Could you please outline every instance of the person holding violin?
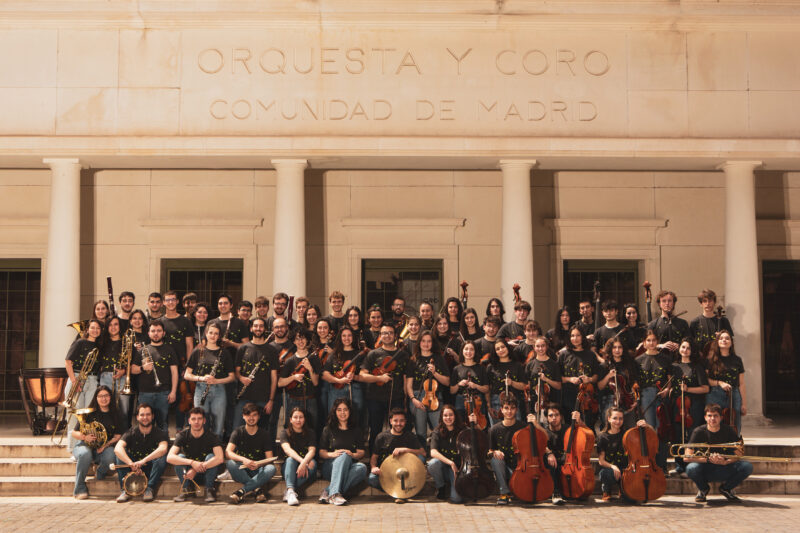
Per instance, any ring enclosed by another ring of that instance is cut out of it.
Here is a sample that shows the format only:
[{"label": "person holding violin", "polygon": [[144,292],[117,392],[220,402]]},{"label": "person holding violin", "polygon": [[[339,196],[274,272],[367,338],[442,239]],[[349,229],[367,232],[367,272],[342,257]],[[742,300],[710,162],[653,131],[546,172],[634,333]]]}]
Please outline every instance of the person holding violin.
[{"label": "person holding violin", "polygon": [[366,342],[362,335],[364,326],[361,309],[357,306],[351,306],[345,311],[346,321],[346,325],[352,329],[354,333],[354,346],[358,346],[362,340]]},{"label": "person holding violin", "polygon": [[497,334],[503,322],[496,316],[485,317],[483,325],[484,336],[476,341],[475,345],[477,349],[477,355],[476,360],[484,365],[488,365],[491,357],[496,356],[495,349],[495,343],[497,339]]},{"label": "person holding violin", "polygon": [[661,312],[660,316],[647,325],[648,330],[652,330],[656,335],[658,339],[658,350],[666,350],[673,354],[677,352],[681,340],[689,335],[689,326],[687,322],[674,314],[674,309],[677,302],[677,297],[674,292],[667,290],[661,290],[656,298]]},{"label": "person holding violin", "polygon": [[479,323],[476,309],[470,307],[466,309],[462,315],[462,318],[460,326],[460,330],[461,336],[465,341],[470,340],[474,341],[482,337],[484,334],[483,330]]},{"label": "person holding violin", "polygon": [[[709,391],[708,380],[705,369],[700,363],[699,358],[695,353],[691,339],[686,338],[681,341],[679,348],[680,362],[673,362],[673,375],[675,376],[676,386],[672,388],[672,399],[675,404],[674,415],[674,422],[676,426],[683,425],[684,433],[681,437],[681,442],[685,442],[692,433],[694,429],[700,425],[704,415],[705,396]],[[685,476],[685,464],[681,458],[675,458],[676,468],[670,471],[668,474]],[[682,402],[688,404],[683,407]]]},{"label": "person holding violin", "polygon": [[322,492],[319,499],[319,503],[330,503],[337,506],[345,505],[348,501],[343,497],[351,489],[366,479],[367,475],[367,466],[359,461],[365,456],[364,441],[362,431],[355,422],[355,418],[350,401],[346,398],[337,398],[334,402],[321,436],[319,444],[319,455],[322,460],[322,478],[331,482]]},{"label": "person holding violin", "polygon": [[435,318],[434,325],[434,330],[431,331],[434,335],[437,351],[443,358],[448,365],[448,372],[457,365],[458,356],[462,344],[458,335],[458,330],[454,334],[451,330],[447,314],[440,314]]},{"label": "person holding violin", "polygon": [[456,411],[461,421],[467,418],[465,403],[466,396],[468,391],[476,391],[482,395],[486,395],[489,390],[488,378],[486,368],[478,363],[476,359],[476,350],[475,343],[471,341],[466,341],[461,349],[460,362],[452,371],[450,377],[450,391],[454,396],[455,401],[454,406]]},{"label": "person holding violin", "polygon": [[[633,387],[638,384],[639,366],[626,350],[621,337],[608,340],[601,352],[604,356],[605,360],[601,367],[602,378],[598,381],[598,388],[600,392],[600,409],[601,413],[607,413],[611,406],[622,408],[625,417],[626,426],[631,427],[636,419],[633,410],[636,404],[633,394]],[[607,428],[607,420],[603,420],[603,427]]]},{"label": "person holding violin", "polygon": [[428,331],[424,331],[421,335],[418,343],[406,366],[405,375],[405,392],[409,400],[410,413],[414,418],[414,426],[418,439],[424,445],[427,441],[428,427],[435,428],[440,418],[440,402],[442,403],[442,393],[437,389],[450,386],[450,371],[443,357],[435,353],[434,349],[435,343],[433,335]]},{"label": "person holding violin", "polygon": [[[342,398],[350,398],[354,411],[354,421],[358,417],[364,401],[364,385],[359,374],[359,367],[362,360],[366,356],[366,352],[360,352],[356,349],[355,340],[355,333],[350,326],[343,326],[336,339],[332,353],[323,365],[322,380],[331,385],[328,396],[328,405],[325,411],[330,413],[336,400]],[[361,356],[356,360],[356,356]]]},{"label": "person holding violin", "polygon": [[555,327],[547,331],[545,335],[547,338],[554,352],[557,353],[564,347],[569,345],[569,335],[571,320],[570,312],[568,307],[564,306],[556,311]]},{"label": "person holding violin", "polygon": [[311,332],[301,328],[294,333],[294,343],[296,350],[289,358],[285,360],[281,368],[278,386],[285,388],[285,412],[292,412],[295,407],[302,408],[306,424],[312,428],[316,428],[315,423],[318,415],[316,398],[320,375],[322,370],[320,361],[316,353],[311,353],[309,349],[311,338]]},{"label": "person holding violin", "polygon": [[550,356],[548,343],[545,337],[539,336],[534,343],[533,350],[534,357],[527,364],[524,369],[525,380],[531,391],[534,395],[538,394],[540,379],[542,382],[542,398],[536,398],[537,404],[542,406],[552,401],[556,398],[558,393],[554,392],[562,390],[562,378],[560,368],[558,362]]},{"label": "person holding violin", "polygon": [[[728,501],[735,502],[742,501],[734,492],[735,487],[745,480],[753,472],[753,465],[749,462],[736,457],[744,455],[742,447],[720,448],[712,449],[712,453],[702,457],[694,456],[695,449],[703,451],[699,443],[710,444],[720,444],[732,442],[739,440],[738,432],[722,422],[722,408],[717,404],[707,404],[704,409],[704,416],[706,424],[695,428],[691,436],[683,459],[687,462],[686,471],[689,478],[694,482],[698,489],[695,501],[699,503],[706,502],[708,493],[710,489],[709,482],[715,481],[720,482],[719,491]],[[694,449],[690,444],[698,444]]]},{"label": "person holding violin", "polygon": [[532,308],[530,303],[524,300],[521,300],[515,303],[514,308],[515,320],[507,323],[502,326],[498,332],[497,336],[508,344],[516,347],[525,337],[524,329]]},{"label": "person holding violin", "polygon": [[[315,323],[311,344],[312,350],[317,356],[320,362],[321,367],[325,364],[330,356],[333,352],[336,332],[331,322],[326,318],[321,318]],[[329,402],[328,397],[332,388],[331,384],[327,380],[321,379],[317,388],[317,413],[321,414],[316,419],[316,423],[315,430],[318,436],[321,434],[324,423],[323,414],[329,412]]]},{"label": "person holding violin", "polygon": [[[574,408],[579,393],[583,385],[589,403],[596,402],[596,393],[594,387],[598,380],[600,369],[600,365],[594,353],[590,351],[589,343],[579,326],[575,325],[570,328],[570,345],[558,353],[558,360],[561,372],[562,390],[562,405],[565,412],[571,412]],[[582,414],[589,428],[593,428],[597,417],[597,409],[582,409]]]},{"label": "person holding violin", "polygon": [[367,314],[368,327],[362,331],[362,336],[366,343],[371,348],[378,348],[381,344],[380,332],[382,325],[384,325],[383,313],[381,309],[378,305],[374,305],[368,309]]},{"label": "person holding violin", "polygon": [[[386,458],[392,455],[397,456],[407,453],[412,453],[418,456],[424,464],[425,451],[414,433],[406,430],[406,410],[401,407],[393,407],[390,412],[389,422],[390,429],[377,435],[374,444],[370,460],[370,472],[367,483],[373,488],[382,490],[380,484],[380,466]],[[405,499],[396,499],[394,503],[405,503]]]},{"label": "person holding violin", "polygon": [[[598,455],[599,473],[602,494],[601,499],[606,502],[611,500],[613,487],[620,484],[623,470],[628,467],[628,456],[623,444],[625,412],[620,407],[610,406],[606,412],[606,430],[598,435],[596,445]],[[637,426],[646,425],[646,421],[642,419],[636,422]]]},{"label": "person holding violin", "polygon": [[516,467],[517,459],[513,449],[512,439],[514,434],[521,429],[526,428],[527,424],[519,420],[517,413],[518,409],[518,402],[512,394],[504,397],[501,408],[502,419],[491,426],[488,433],[490,444],[489,454],[491,470],[494,472],[500,495],[497,501],[497,505],[507,505],[511,503],[510,489],[508,483]]},{"label": "person holding violin", "polygon": [[625,325],[626,329],[620,335],[627,352],[631,355],[635,354],[637,350],[643,341],[647,330],[641,322],[639,311],[636,303],[627,303],[623,305],[623,310],[625,318]]},{"label": "person holding violin", "polygon": [[[491,424],[499,423],[502,419],[501,409],[502,403],[502,397],[509,396],[515,397],[518,404],[521,393],[525,388],[523,364],[512,360],[509,345],[503,340],[498,338],[495,343],[495,356],[491,358],[487,373],[489,380],[490,391],[489,402],[489,415]],[[516,414],[518,421],[523,417],[518,408]]]},{"label": "person holding violin", "polygon": [[723,416],[728,415],[723,421],[727,424],[733,426],[734,430],[741,434],[741,416],[747,414],[746,405],[746,393],[744,377],[745,370],[742,359],[735,353],[731,332],[723,329],[712,343],[707,360],[708,376],[708,381],[711,388],[706,397],[706,405],[714,404],[723,405]]},{"label": "person holding violin", "polygon": [[531,361],[536,356],[533,354],[535,341],[542,336],[542,332],[541,327],[537,321],[528,319],[525,323],[524,328],[524,339],[517,344],[513,349],[512,354],[512,359],[520,362],[524,365]]},{"label": "person holding violin", "polygon": [[452,503],[461,503],[463,500],[456,490],[455,480],[459,470],[461,459],[457,442],[457,438],[465,426],[452,404],[446,404],[441,408],[439,424],[431,434],[430,449],[430,460],[427,465],[427,469],[434,481],[437,492],[437,500],[448,500]]},{"label": "person holding violin", "polygon": [[731,325],[724,313],[722,306],[717,307],[717,297],[715,292],[710,289],[704,289],[699,293],[697,298],[702,310],[701,314],[692,320],[689,325],[689,338],[693,341],[695,351],[705,354],[712,341],[714,341],[718,332],[725,330],[733,334]]},{"label": "person holding violin", "polygon": [[[380,335],[381,347],[370,351],[367,355],[361,368],[360,374],[362,379],[367,385],[366,398],[370,432],[369,442],[370,450],[374,452],[375,439],[382,430],[384,422],[391,408],[397,407],[405,409],[404,405],[405,391],[403,378],[409,357],[408,353],[403,349],[398,349],[395,344],[395,329],[389,325],[383,325],[380,329]],[[404,418],[403,427],[406,427]]]},{"label": "person holding violin", "polygon": [[636,357],[635,361],[639,367],[639,382],[641,394],[641,406],[650,406],[644,414],[645,419],[650,426],[657,428],[658,424],[656,411],[661,402],[670,392],[670,388],[665,386],[672,371],[672,354],[665,348],[660,348],[657,334],[652,330],[648,330],[644,340],[644,353]]}]

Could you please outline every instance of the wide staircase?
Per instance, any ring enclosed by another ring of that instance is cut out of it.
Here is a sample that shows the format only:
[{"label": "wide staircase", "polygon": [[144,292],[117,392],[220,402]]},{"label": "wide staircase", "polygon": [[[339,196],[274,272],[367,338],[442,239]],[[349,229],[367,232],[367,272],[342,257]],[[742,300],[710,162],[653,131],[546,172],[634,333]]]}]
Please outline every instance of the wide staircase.
[{"label": "wide staircase", "polygon": [[[21,496],[72,496],[75,467],[65,446],[52,444],[49,437],[0,437],[0,497]],[[790,458],[790,462],[768,462],[761,460],[752,460],[755,472],[736,491],[743,495],[800,495],[800,439],[772,438],[759,437],[754,439],[745,439],[745,454],[753,456],[780,457]],[[114,498],[120,493],[116,474],[112,473],[100,482],[89,475],[87,482],[91,498]],[[162,479],[162,484],[156,495],[157,499],[170,499],[179,493],[179,484],[172,467],[168,466]],[[667,482],[667,495],[692,495],[697,491],[689,479],[669,478]],[[269,485],[270,500],[280,499],[286,487],[278,474]],[[236,482],[225,480],[218,483],[218,499],[225,501],[228,495],[239,487]],[[316,499],[328,483],[318,479],[305,490],[305,497]],[[434,493],[432,480],[428,478],[426,488],[417,498],[432,498]],[[366,497],[380,494],[364,484],[359,490],[359,497]],[[794,433],[800,437],[800,428]],[[596,493],[600,489],[597,482]]]}]

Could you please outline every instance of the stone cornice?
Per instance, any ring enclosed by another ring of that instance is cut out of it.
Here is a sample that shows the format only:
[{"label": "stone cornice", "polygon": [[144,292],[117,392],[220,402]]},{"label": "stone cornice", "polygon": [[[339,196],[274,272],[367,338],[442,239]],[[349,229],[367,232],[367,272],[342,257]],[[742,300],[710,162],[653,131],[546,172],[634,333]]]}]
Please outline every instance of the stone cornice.
[{"label": "stone cornice", "polygon": [[140,226],[151,229],[161,229],[182,228],[191,227],[198,228],[202,227],[207,229],[218,228],[244,228],[253,229],[263,225],[264,218],[223,219],[180,218],[153,218],[149,219],[144,219],[139,221]]},{"label": "stone cornice", "polygon": [[466,219],[462,218],[354,218],[343,218],[340,222],[343,227],[364,228],[376,228],[381,227],[385,228],[398,227],[402,228],[407,227],[448,227],[455,228],[464,226]]}]

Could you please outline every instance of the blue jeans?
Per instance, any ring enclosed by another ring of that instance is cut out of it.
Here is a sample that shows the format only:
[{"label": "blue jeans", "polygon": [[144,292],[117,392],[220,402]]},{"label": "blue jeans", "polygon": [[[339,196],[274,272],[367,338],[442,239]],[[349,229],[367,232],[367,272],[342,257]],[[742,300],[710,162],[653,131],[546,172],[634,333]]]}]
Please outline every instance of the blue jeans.
[{"label": "blue jeans", "polygon": [[504,460],[500,460],[493,456],[490,461],[491,467],[494,472],[500,495],[509,494],[510,490],[508,486],[508,482],[513,472],[511,468],[507,466]]},{"label": "blue jeans", "polygon": [[427,465],[427,470],[434,480],[436,488],[439,489],[449,484],[450,488],[450,501],[454,503],[461,503],[463,500],[457,492],[455,488],[455,476],[450,466],[447,465],[438,459],[431,459]]},{"label": "blue jeans", "polygon": [[[266,402],[251,402],[250,400],[242,399],[237,402],[235,406],[233,424],[234,429],[244,424],[243,415],[243,407],[248,403],[253,403],[259,407],[259,414],[258,427],[268,431],[271,414],[269,414],[264,413],[264,407],[266,406]],[[273,412],[276,406],[273,401]]]},{"label": "blue jeans", "polygon": [[[219,467],[219,465],[211,468],[207,469],[205,473],[197,473],[194,478],[194,480],[198,485],[203,484],[207,490],[210,489],[214,489],[214,485]],[[174,468],[180,484],[183,485],[185,475],[189,468],[187,465],[175,465]],[[194,485],[190,481],[184,488],[185,491],[189,492],[194,489]],[[214,458],[214,453],[206,455],[204,462]],[[179,457],[187,457],[183,454],[179,454]]]},{"label": "blue jeans", "polygon": [[296,472],[300,463],[291,457],[286,457],[285,461],[282,467],[282,473],[288,490],[289,488],[296,490],[301,487],[309,481],[313,482],[316,478],[317,470],[317,464],[315,460],[310,461],[308,468],[308,472],[306,477],[298,477]]},{"label": "blue jeans", "polygon": [[264,485],[272,479],[276,472],[276,467],[272,464],[264,465],[255,470],[245,469],[240,469],[241,462],[231,460],[227,460],[226,465],[231,477],[236,481],[243,484],[243,489],[246,494]]},{"label": "blue jeans", "polygon": [[[728,394],[719,386],[710,387],[710,392],[706,395],[706,405],[714,403],[718,404],[723,409],[729,406]],[[733,409],[735,413],[735,422],[738,434],[741,434],[741,413],[742,401],[740,392],[738,388],[732,388],[733,400]],[[727,424],[727,421],[723,420],[723,423]]]},{"label": "blue jeans", "polygon": [[644,408],[650,405],[650,407],[644,413],[644,417],[647,423],[655,429],[658,430],[658,423],[656,411],[657,407],[661,404],[661,399],[656,400],[658,389],[653,386],[641,389],[641,396],[640,405]]},{"label": "blue jeans", "polygon": [[75,484],[73,494],[89,493],[85,482],[85,478],[92,463],[98,464],[96,479],[102,480],[108,472],[110,465],[115,462],[114,446],[107,448],[100,453],[90,448],[84,442],[80,442],[73,448],[72,453],[76,460],[76,467]]},{"label": "blue jeans", "polygon": [[169,393],[166,391],[161,391],[159,392],[140,392],[139,395],[138,404],[147,403],[152,406],[156,425],[163,431],[168,431],[168,414],[169,406],[168,397]]},{"label": "blue jeans", "polygon": [[322,478],[331,482],[327,488],[329,496],[337,494],[344,495],[352,488],[366,479],[367,475],[367,465],[356,461],[348,454],[343,454],[338,457],[326,460],[322,463]]},{"label": "blue jeans", "polygon": [[615,484],[618,485],[620,484],[620,480],[615,479],[614,473],[613,469],[606,467],[599,467],[599,477],[601,485],[601,490],[607,493],[611,493],[612,489]]},{"label": "blue jeans", "polygon": [[[142,466],[142,470],[147,477],[147,486],[151,491],[155,490],[166,467],[166,454],[154,460],[149,462]],[[116,469],[118,476],[121,490],[123,487],[123,478],[132,470],[126,466],[117,458],[116,464],[118,465]]]},{"label": "blue jeans", "polygon": [[746,461],[740,460],[728,465],[718,465],[710,463],[702,463],[694,462],[686,464],[686,473],[690,479],[694,482],[698,489],[705,492],[709,490],[709,482],[721,482],[720,488],[732,490],[753,473],[753,465]]},{"label": "blue jeans", "polygon": [[[371,472],[370,471],[367,481],[370,487],[383,491],[383,490],[380,484],[380,479],[379,475],[376,475]],[[425,463],[425,457],[420,455],[416,455],[422,462],[424,466]]]},{"label": "blue jeans", "polygon": [[346,385],[342,388],[338,389],[331,384],[328,394],[328,401],[326,411],[328,414],[332,410],[335,400],[342,398],[350,399],[352,387],[352,411],[351,415],[360,428],[365,420],[362,416],[362,411],[364,408],[364,401],[363,397],[364,391],[361,383],[353,382],[351,386]]},{"label": "blue jeans", "polygon": [[[124,395],[120,393],[125,383],[125,376],[117,379],[116,388],[118,396],[118,412],[124,424],[124,429],[128,428],[128,423],[130,419],[130,412],[132,403],[133,395]],[[113,391],[114,387],[113,372],[101,372],[99,380],[99,385],[104,385]]]},{"label": "blue jeans", "polygon": [[[93,398],[98,386],[98,376],[94,375],[89,375],[81,391],[78,395],[75,407],[77,409],[88,407]],[[71,453],[79,441],[72,437],[70,429],[75,427],[77,420],[73,415],[67,416],[67,425],[69,434],[68,441],[68,449]],[[72,381],[68,380],[64,391],[69,391],[72,385]],[[76,376],[80,369],[75,369]]]},{"label": "blue jeans", "polygon": [[[419,409],[414,406],[413,402],[409,402],[409,408],[414,421],[414,429],[418,437],[420,442],[424,448],[428,448],[427,442],[428,428],[434,429],[438,426],[441,408],[441,397],[439,397],[440,403],[440,408],[432,412],[425,409]],[[414,392],[416,399],[421,401],[425,394],[423,390]]]},{"label": "blue jeans", "polygon": [[211,430],[221,439],[225,428],[225,415],[227,403],[227,393],[224,384],[216,384],[211,386],[204,405],[201,405],[201,398],[208,384],[204,382],[197,382],[194,397],[194,406],[203,408],[208,418],[208,424]]}]

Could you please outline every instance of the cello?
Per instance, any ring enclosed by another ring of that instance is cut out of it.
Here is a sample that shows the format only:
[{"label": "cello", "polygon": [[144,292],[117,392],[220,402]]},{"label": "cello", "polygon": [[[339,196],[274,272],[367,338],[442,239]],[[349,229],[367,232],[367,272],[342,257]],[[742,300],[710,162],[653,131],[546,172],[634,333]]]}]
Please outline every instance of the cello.
[{"label": "cello", "polygon": [[[595,482],[594,471],[591,464],[590,457],[594,448],[595,440],[594,433],[587,427],[573,418],[571,425],[566,431],[564,436],[565,452],[565,461],[561,469],[561,485],[563,494],[568,498],[577,499],[584,499],[593,493]],[[579,410],[579,398],[575,403],[574,411]]]},{"label": "cello", "polygon": [[[622,443],[628,457],[628,465],[621,474],[620,483],[621,490],[626,497],[632,500],[644,503],[648,501],[657,499],[664,495],[666,488],[666,477],[664,472],[657,464],[655,459],[659,445],[659,439],[655,430],[647,425],[637,425],[624,433]],[[650,405],[643,411],[646,412]]]},{"label": "cello", "polygon": [[[545,454],[548,438],[547,433],[537,424],[529,422],[527,427],[516,432],[512,438],[512,444],[518,459],[516,468],[509,481],[509,487],[516,497],[523,501],[535,503],[549,498],[553,495],[554,483],[551,474],[545,463]],[[533,402],[530,394],[526,391],[526,398],[531,412],[536,411],[535,415],[538,419],[538,401]]]},{"label": "cello", "polygon": [[[489,440],[487,434],[483,431],[478,429],[476,422],[470,421],[470,427],[461,431],[457,437],[456,441],[461,459],[461,467],[455,479],[455,490],[462,498],[476,500],[489,496],[494,490],[494,478],[486,463],[486,459],[489,448]],[[470,391],[464,405],[469,413],[475,412],[478,417],[482,416],[477,405],[472,403],[477,399]],[[485,416],[483,420],[485,425]]]}]

